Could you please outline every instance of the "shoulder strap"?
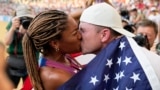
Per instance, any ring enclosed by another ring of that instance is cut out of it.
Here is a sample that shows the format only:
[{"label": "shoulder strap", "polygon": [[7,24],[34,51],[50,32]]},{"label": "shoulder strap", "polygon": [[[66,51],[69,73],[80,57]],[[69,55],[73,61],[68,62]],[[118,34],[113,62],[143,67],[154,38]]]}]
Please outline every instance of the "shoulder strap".
[{"label": "shoulder strap", "polygon": [[70,66],[78,70],[81,70],[83,66],[78,62],[76,61],[78,60],[76,60],[69,55],[67,53],[65,56],[70,63],[72,65]]},{"label": "shoulder strap", "polygon": [[57,68],[62,69],[71,73],[74,74],[78,71],[77,70],[68,66],[65,65],[51,60],[46,60],[46,66],[54,67]]}]

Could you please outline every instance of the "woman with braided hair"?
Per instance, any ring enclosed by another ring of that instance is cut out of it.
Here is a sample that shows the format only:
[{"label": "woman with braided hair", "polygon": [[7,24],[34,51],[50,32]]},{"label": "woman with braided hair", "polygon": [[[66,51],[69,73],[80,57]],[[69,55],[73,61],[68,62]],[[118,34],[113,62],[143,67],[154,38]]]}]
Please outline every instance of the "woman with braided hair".
[{"label": "woman with braided hair", "polygon": [[[33,19],[28,29],[26,34],[24,35],[23,42],[23,48],[25,60],[27,68],[34,90],[55,90],[61,85],[73,76],[77,71],[81,69],[81,65],[68,55],[68,54],[80,52],[81,48],[80,47],[80,42],[81,36],[78,31],[78,26],[74,19],[72,17],[61,11],[55,10],[49,10],[40,13]],[[36,53],[37,51],[41,53],[43,55],[40,59],[40,63],[38,66],[38,61],[36,58]]]}]

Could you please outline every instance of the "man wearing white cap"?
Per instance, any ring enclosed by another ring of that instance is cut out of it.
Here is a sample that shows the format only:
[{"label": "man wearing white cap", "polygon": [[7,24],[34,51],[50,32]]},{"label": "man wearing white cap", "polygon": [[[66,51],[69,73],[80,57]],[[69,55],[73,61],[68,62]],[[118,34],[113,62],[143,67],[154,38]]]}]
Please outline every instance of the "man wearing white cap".
[{"label": "man wearing white cap", "polygon": [[5,39],[5,44],[10,47],[8,47],[7,51],[9,55],[7,58],[7,73],[9,77],[13,83],[15,87],[16,88],[20,80],[20,78],[23,78],[23,80],[26,78],[27,74],[26,66],[25,64],[22,48],[22,39],[25,32],[26,34],[26,30],[27,30],[30,23],[33,18],[34,17],[32,13],[31,8],[25,5],[21,5],[16,8],[16,16],[12,18],[12,22],[10,24],[9,22],[9,27],[7,27],[7,33]]},{"label": "man wearing white cap", "polygon": [[114,8],[106,3],[101,3],[92,6],[86,9],[82,14],[80,19],[79,30],[82,36],[81,46],[82,48],[82,53],[86,54],[91,53],[97,54],[96,55],[96,57],[83,69],[74,76],[67,82],[58,89],[60,90],[160,90],[160,74],[159,70],[160,66],[160,58],[158,55],[154,54],[146,49],[139,46],[138,46],[136,42],[131,38],[135,36],[135,35],[123,29],[120,15],[118,13]]}]

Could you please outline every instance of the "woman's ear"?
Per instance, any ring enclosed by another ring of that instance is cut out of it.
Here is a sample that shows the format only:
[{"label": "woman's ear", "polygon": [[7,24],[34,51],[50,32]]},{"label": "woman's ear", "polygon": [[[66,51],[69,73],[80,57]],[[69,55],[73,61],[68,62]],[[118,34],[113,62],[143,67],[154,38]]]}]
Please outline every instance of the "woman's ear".
[{"label": "woman's ear", "polygon": [[101,42],[107,42],[109,39],[111,33],[109,29],[106,28],[102,30],[101,33]]},{"label": "woman's ear", "polygon": [[55,48],[59,48],[59,44],[57,40],[53,40],[49,42],[49,44],[52,48],[57,49]]}]

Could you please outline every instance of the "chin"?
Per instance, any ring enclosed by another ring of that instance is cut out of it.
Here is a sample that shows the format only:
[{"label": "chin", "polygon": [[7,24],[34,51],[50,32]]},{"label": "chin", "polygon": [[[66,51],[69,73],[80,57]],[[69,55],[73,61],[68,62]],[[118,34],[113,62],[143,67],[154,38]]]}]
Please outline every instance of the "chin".
[{"label": "chin", "polygon": [[77,53],[81,52],[82,51],[81,47],[79,47],[76,52]]},{"label": "chin", "polygon": [[82,54],[97,54],[97,52],[90,51],[86,51],[82,50]]},{"label": "chin", "polygon": [[82,49],[81,53],[82,51],[82,54],[86,54],[90,53],[86,50]]},{"label": "chin", "polygon": [[69,53],[80,53],[81,52],[80,48],[79,50],[76,50]]},{"label": "chin", "polygon": [[91,54],[89,52],[83,51],[82,50],[82,54]]}]

